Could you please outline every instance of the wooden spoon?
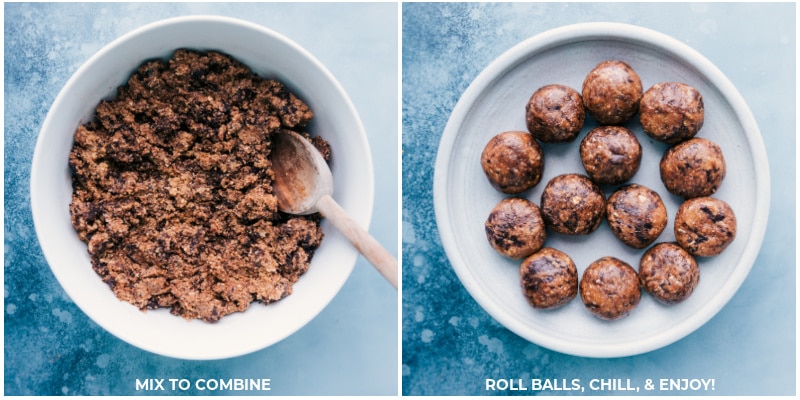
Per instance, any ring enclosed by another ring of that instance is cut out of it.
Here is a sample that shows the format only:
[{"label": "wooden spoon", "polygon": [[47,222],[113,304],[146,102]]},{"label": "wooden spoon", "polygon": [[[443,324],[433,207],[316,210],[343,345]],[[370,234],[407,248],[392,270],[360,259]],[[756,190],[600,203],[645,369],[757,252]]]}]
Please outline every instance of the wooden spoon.
[{"label": "wooden spoon", "polygon": [[332,223],[356,248],[396,289],[397,285],[397,260],[386,250],[363,228],[356,223],[337,203],[332,197],[333,191],[333,179],[330,169],[320,153],[307,139],[292,131],[283,130],[273,135],[272,161],[275,178],[273,187],[278,200],[278,208],[283,212],[299,215],[306,215],[318,212]]}]

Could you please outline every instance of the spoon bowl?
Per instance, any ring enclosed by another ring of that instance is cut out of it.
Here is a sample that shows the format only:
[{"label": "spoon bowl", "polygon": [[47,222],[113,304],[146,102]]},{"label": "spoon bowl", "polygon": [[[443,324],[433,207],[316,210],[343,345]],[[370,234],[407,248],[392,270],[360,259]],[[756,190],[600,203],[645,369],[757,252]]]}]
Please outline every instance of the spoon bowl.
[{"label": "spoon bowl", "polygon": [[278,199],[278,207],[281,211],[292,214],[305,215],[318,212],[332,223],[356,248],[393,286],[397,289],[397,261],[362,227],[349,217],[333,198],[333,180],[331,172],[325,160],[311,142],[294,131],[283,130],[273,135],[272,161],[275,178],[273,184],[274,193]]},{"label": "spoon bowl", "polygon": [[317,149],[307,140],[297,133],[286,130],[272,136],[273,149],[272,151],[273,167],[276,177],[274,183],[279,209],[284,212],[299,215],[306,215],[318,212],[316,204],[323,195],[333,195],[333,178],[327,163]]}]

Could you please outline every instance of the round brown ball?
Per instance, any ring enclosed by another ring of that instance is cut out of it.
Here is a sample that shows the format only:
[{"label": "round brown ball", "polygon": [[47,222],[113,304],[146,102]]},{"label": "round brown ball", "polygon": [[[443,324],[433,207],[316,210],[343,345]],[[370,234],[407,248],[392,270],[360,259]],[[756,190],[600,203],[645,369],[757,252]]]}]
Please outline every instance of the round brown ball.
[{"label": "round brown ball", "polygon": [[630,119],[639,110],[639,104],[643,94],[643,89],[641,81],[637,73],[626,63],[616,60],[608,60],[600,63],[586,76],[582,86],[582,93],[583,103],[588,113],[594,117],[600,124],[609,125],[619,125]]},{"label": "round brown ball", "polygon": [[590,130],[581,142],[579,151],[582,163],[589,177],[598,184],[620,184],[632,178],[639,169],[642,155],[642,147],[633,132],[623,126],[600,126]]},{"label": "round brown ball", "polygon": [[508,131],[499,134],[490,139],[484,148],[481,155],[481,165],[487,178],[495,189],[508,194],[515,194],[523,192],[535,186],[541,179],[544,167],[544,156],[540,145],[528,132]]},{"label": "round brown ball", "polygon": [[654,139],[663,142],[673,144],[695,136],[702,127],[704,122],[704,108],[702,96],[696,89],[686,84],[675,82],[663,82],[655,85],[644,93],[639,106],[640,122],[645,132]]},{"label": "round brown ball", "polygon": [[524,259],[520,266],[520,276],[523,292],[530,305],[535,308],[544,309],[556,308],[567,303],[577,295],[578,289],[578,272],[573,260],[566,254],[556,249],[545,247]]},{"label": "round brown ball", "polygon": [[660,178],[669,192],[686,199],[691,198],[709,196],[715,193],[725,177],[726,173],[726,163],[721,148],[715,143],[705,138],[693,138],[667,149],[660,162]]},{"label": "round brown ball", "polygon": [[541,209],[543,218],[547,226],[560,233],[570,235],[584,235],[593,232],[600,224],[604,218],[606,199],[600,188],[587,177],[579,174],[562,174],[551,179],[546,186],[541,197]]},{"label": "round brown ball", "polygon": [[643,248],[654,242],[666,227],[668,222],[667,209],[658,193],[644,186],[636,184],[631,184],[619,188],[609,196],[606,209],[606,216],[608,224],[615,236],[628,246],[639,249]]},{"label": "round brown ball", "polygon": [[546,237],[546,229],[538,206],[532,202],[521,198],[506,198],[499,202],[490,213],[485,223],[485,232],[490,245],[499,253],[513,259],[520,259],[534,253],[543,247]]},{"label": "round brown ball", "polygon": [[568,86],[553,84],[541,87],[533,93],[526,106],[526,121],[529,132],[537,139],[543,142],[552,143],[570,142],[575,139],[584,125],[585,117],[585,112],[580,94]]},{"label": "round brown ball", "polygon": [[736,237],[737,221],[733,210],[724,200],[708,197],[700,197],[684,201],[677,211],[674,224],[675,237],[680,246],[694,256],[712,256],[720,254]]},{"label": "round brown ball", "polygon": [[628,264],[614,257],[603,257],[589,265],[582,275],[579,286],[580,296],[585,306],[594,315],[605,320],[616,320],[629,314],[638,304],[641,298],[640,284],[637,272]]},{"label": "round brown ball", "polygon": [[700,271],[695,258],[678,245],[674,243],[659,243],[647,250],[640,260],[639,275],[642,287],[657,300],[666,304],[676,304],[685,300],[693,293],[700,279]]}]

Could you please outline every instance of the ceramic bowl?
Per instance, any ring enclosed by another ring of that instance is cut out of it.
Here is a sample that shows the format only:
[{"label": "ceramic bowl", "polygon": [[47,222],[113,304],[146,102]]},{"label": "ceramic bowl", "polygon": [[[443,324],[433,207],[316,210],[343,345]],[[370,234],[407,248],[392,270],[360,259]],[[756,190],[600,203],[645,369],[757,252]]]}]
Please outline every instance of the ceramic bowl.
[{"label": "ceramic bowl", "polygon": [[143,311],[117,299],[109,288],[91,268],[86,245],[78,239],[70,221],[69,206],[72,190],[68,158],[75,128],[93,118],[93,111],[100,100],[113,97],[117,87],[125,83],[133,71],[147,59],[167,58],[178,48],[221,51],[239,60],[261,76],[281,81],[316,113],[308,130],[330,141],[333,155],[332,168],[335,184],[334,197],[351,216],[364,227],[369,226],[373,205],[373,170],[367,139],[360,119],[347,94],[328,70],[308,52],[289,39],[267,28],[242,20],[211,16],[190,16],[159,21],[126,34],[104,47],[79,68],[62,89],[48,112],[36,144],[31,174],[31,204],[36,231],[44,254],[54,274],[70,298],[96,323],[123,340],[154,353],[183,359],[216,359],[236,356],[267,347],[287,337],[313,319],[339,291],[353,269],[358,253],[327,221],[322,224],[325,238],[314,256],[309,271],[297,282],[291,295],[280,301],[269,305],[254,303],[244,312],[230,315],[215,323],[187,321],[164,310]]}]

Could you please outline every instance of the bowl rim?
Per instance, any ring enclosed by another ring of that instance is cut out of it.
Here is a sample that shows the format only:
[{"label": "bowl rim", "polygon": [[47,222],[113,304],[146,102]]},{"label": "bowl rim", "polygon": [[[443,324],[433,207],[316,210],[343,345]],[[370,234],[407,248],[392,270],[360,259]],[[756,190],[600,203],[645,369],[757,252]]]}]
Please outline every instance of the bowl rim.
[{"label": "bowl rim", "polygon": [[[718,313],[738,290],[752,267],[759,252],[767,226],[770,203],[770,183],[767,155],[757,123],[745,101],[724,73],[700,53],[669,35],[642,26],[612,22],[590,22],[566,25],[545,31],[523,40],[497,57],[476,77],[459,98],[444,129],[435,163],[433,186],[435,215],[441,240],[451,266],[465,289],[487,313],[511,331],[531,342],[565,354],[595,358],[612,358],[641,354],[666,346],[692,333]],[[729,102],[735,113],[743,123],[755,166],[760,174],[756,180],[756,192],[754,224],[740,262],[746,266],[737,270],[730,278],[729,292],[714,298],[713,304],[703,308],[707,312],[694,314],[670,334],[612,347],[601,348],[588,343],[569,342],[528,330],[504,310],[502,306],[490,299],[479,289],[478,280],[466,266],[470,262],[459,255],[456,237],[446,227],[452,224],[446,194],[449,183],[446,168],[454,154],[453,149],[461,126],[475,101],[483,91],[530,56],[565,44],[595,40],[622,40],[667,53],[682,60],[708,78]]]},{"label": "bowl rim", "polygon": [[[162,19],[146,24],[127,32],[106,44],[88,58],[68,79],[50,106],[40,128],[33,154],[30,175],[31,212],[40,247],[51,270],[62,288],[76,305],[95,322],[111,334],[135,346],[150,352],[174,358],[203,360],[222,359],[250,353],[270,346],[292,335],[317,316],[341,290],[355,266],[358,256],[355,248],[347,249],[339,273],[324,296],[311,304],[311,311],[303,317],[297,317],[291,329],[286,330],[261,343],[242,343],[230,349],[197,352],[173,351],[134,338],[119,329],[114,329],[104,324],[97,312],[80,300],[78,290],[65,283],[66,272],[52,266],[59,263],[60,253],[51,245],[45,245],[49,221],[38,212],[44,206],[39,183],[43,174],[47,173],[43,160],[44,148],[50,143],[55,115],[70,100],[68,96],[92,67],[103,61],[108,54],[144,34],[172,28],[180,25],[215,24],[234,29],[242,28],[255,35],[267,38],[294,53],[328,84],[353,125],[352,130],[346,133],[354,138],[348,143],[359,156],[364,169],[359,171],[364,181],[359,182],[360,204],[358,212],[351,215],[355,221],[367,229],[370,225],[374,209],[374,171],[371,151],[363,123],[351,99],[341,84],[327,68],[306,49],[279,32],[256,23],[237,18],[213,15],[189,15]],[[327,221],[323,220],[323,228],[327,234],[323,244],[343,240]],[[132,66],[131,71],[146,60],[142,59],[140,63]],[[91,114],[95,107],[86,106]],[[245,64],[252,69],[253,65]],[[152,58],[159,57],[155,53]]]}]

